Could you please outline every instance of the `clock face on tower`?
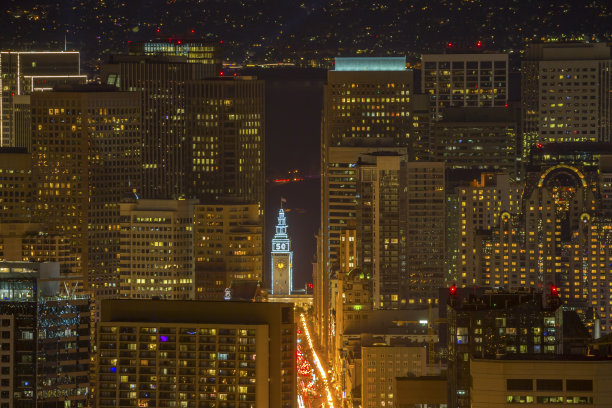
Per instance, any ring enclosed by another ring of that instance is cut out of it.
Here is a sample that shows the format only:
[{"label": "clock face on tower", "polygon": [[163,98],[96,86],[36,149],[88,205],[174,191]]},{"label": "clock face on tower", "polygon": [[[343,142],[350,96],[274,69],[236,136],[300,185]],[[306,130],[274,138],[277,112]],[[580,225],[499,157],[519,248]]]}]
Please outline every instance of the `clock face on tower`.
[{"label": "clock face on tower", "polygon": [[282,269],[284,268],[284,264],[283,262],[279,262],[278,264],[277,262],[277,267],[278,269]]}]

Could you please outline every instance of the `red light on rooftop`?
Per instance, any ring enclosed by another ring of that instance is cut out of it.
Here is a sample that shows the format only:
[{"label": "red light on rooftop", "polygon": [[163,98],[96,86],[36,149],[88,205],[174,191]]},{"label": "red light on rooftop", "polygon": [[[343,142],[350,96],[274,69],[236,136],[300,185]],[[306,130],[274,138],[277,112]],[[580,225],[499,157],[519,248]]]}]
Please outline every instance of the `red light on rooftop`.
[{"label": "red light on rooftop", "polygon": [[456,294],[457,289],[456,284],[453,284],[449,289],[449,293],[451,296],[455,296]]},{"label": "red light on rooftop", "polygon": [[156,32],[159,33],[160,31],[159,27],[158,29],[157,27]]},{"label": "red light on rooftop", "polygon": [[219,73],[219,76],[223,76],[224,74],[223,70],[222,72],[221,70]]},{"label": "red light on rooftop", "polygon": [[223,44],[223,40],[220,40],[219,43],[222,44]]},{"label": "red light on rooftop", "polygon": [[449,48],[454,46],[452,42],[448,42],[447,44],[447,48],[448,46]]},{"label": "red light on rooftop", "polygon": [[541,148],[544,146],[540,143],[538,143],[536,144],[537,148]]},{"label": "red light on rooftop", "polygon": [[550,287],[550,295],[555,297],[559,295],[558,291],[558,287],[554,286],[556,285],[551,284]]},{"label": "red light on rooftop", "polygon": [[181,44],[181,40],[179,40],[178,39],[177,44]]},{"label": "red light on rooftop", "polygon": [[508,104],[507,103],[503,105],[505,106],[503,107],[508,108]]},{"label": "red light on rooftop", "polygon": [[191,29],[191,32],[192,34],[196,32],[195,31],[194,29]]},{"label": "red light on rooftop", "polygon": [[482,43],[481,41],[477,41],[476,46],[478,48],[482,47]]}]

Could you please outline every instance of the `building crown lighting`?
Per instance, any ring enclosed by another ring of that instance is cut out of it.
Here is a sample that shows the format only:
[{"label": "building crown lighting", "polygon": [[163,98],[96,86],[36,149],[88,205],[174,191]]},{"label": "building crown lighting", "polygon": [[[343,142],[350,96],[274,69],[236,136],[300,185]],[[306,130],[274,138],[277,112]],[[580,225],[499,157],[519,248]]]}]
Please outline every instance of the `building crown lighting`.
[{"label": "building crown lighting", "polygon": [[406,71],[406,57],[383,57],[379,58],[375,57],[335,57],[335,71]]}]

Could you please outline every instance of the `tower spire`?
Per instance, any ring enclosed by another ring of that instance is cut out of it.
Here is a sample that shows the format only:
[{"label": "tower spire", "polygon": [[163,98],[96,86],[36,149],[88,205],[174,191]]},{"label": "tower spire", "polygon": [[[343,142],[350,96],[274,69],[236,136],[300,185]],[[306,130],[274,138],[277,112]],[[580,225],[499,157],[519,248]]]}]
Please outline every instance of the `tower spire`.
[{"label": "tower spire", "polygon": [[291,249],[291,242],[287,234],[287,220],[282,206],[282,202],[286,202],[283,197],[281,201],[281,207],[278,212],[276,232],[272,240],[271,266],[272,276],[272,283],[271,287],[273,295],[290,295],[293,289],[292,274],[293,276],[292,263],[293,253]]}]

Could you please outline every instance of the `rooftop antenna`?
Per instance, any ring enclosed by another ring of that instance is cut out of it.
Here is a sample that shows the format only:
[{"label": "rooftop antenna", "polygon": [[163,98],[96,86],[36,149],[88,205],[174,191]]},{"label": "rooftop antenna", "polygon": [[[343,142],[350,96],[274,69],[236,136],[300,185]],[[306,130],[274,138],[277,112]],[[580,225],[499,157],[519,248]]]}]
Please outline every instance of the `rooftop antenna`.
[{"label": "rooftop antenna", "polygon": [[64,45],[64,52],[68,51],[67,50],[67,36],[65,32]]}]

